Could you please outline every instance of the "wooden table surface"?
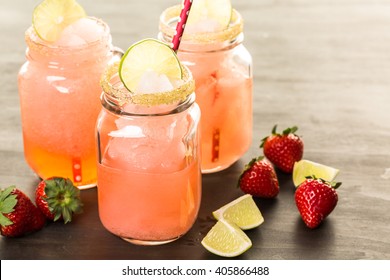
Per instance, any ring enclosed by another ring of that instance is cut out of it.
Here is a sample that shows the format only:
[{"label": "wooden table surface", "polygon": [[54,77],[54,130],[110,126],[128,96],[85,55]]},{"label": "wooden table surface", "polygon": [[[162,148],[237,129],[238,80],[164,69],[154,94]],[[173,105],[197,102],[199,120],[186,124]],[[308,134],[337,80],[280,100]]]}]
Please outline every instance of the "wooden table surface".
[{"label": "wooden table surface", "polygon": [[[390,259],[390,42],[390,0],[375,1],[365,0],[231,0],[245,18],[245,44],[254,58],[254,112],[253,143],[251,149],[232,167],[222,172],[203,176],[203,196],[198,219],[192,229],[178,241],[160,246],[138,246],[127,243],[106,231],[98,218],[96,188],[81,192],[85,211],[70,224],[52,223],[39,232],[20,238],[0,238],[0,259],[220,259],[204,250],[200,242],[215,222],[211,216],[212,211],[240,196],[242,192],[236,188],[236,181],[245,163],[262,152],[258,147],[261,139],[270,132],[274,124],[284,127],[297,125],[305,143],[304,158],[323,163],[341,169],[338,180],[344,182],[339,191],[339,202],[335,210],[318,229],[310,230],[303,223],[294,204],[294,189],[290,175],[278,173],[281,191],[275,200],[255,199],[265,218],[263,226],[247,232],[253,243],[253,247],[237,259]],[[10,1],[0,0],[0,105],[0,187],[15,185],[22,188],[31,198],[38,179],[24,161],[17,80],[17,73],[25,58],[24,32],[31,23],[32,9],[39,1],[14,0]],[[88,14],[103,18],[110,25],[114,44],[124,49],[142,38],[156,36],[159,14],[165,8],[181,1],[174,0],[152,0],[138,1],[116,0],[79,0]]]}]

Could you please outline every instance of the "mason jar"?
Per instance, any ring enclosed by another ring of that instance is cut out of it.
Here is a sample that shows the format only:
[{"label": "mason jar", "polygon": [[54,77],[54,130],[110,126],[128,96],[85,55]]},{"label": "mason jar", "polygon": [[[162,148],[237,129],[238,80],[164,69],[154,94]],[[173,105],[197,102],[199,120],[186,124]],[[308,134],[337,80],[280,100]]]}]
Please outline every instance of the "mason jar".
[{"label": "mason jar", "polygon": [[[201,124],[202,141],[201,145],[202,153],[202,173],[209,173],[226,169],[239,159],[250,147],[252,140],[252,93],[253,89],[252,62],[251,55],[243,44],[244,37],[243,32],[243,21],[241,15],[233,8],[230,24],[225,30],[213,32],[189,33],[184,31],[178,52],[178,57],[191,71],[196,82],[196,100],[202,111]],[[161,14],[159,27],[160,31],[158,37],[165,42],[171,42],[175,33],[175,29],[181,10],[181,5],[168,8]]]},{"label": "mason jar", "polygon": [[107,230],[129,242],[136,244],[151,245],[161,244],[173,241],[185,234],[192,226],[197,216],[201,198],[201,180],[199,134],[200,109],[195,102],[194,81],[187,68],[183,68],[184,77],[182,85],[172,91],[139,95],[131,93],[125,88],[118,75],[118,62],[109,67],[102,80],[103,93],[101,97],[102,109],[97,122],[96,136],[98,149],[98,204],[100,220]]},{"label": "mason jar", "polygon": [[114,50],[109,28],[105,22],[95,18],[90,18],[93,23],[99,26],[101,31],[98,40],[65,46],[59,46],[48,43],[38,37],[32,26],[25,32],[25,39],[27,44],[26,61],[19,71],[18,80],[25,159],[34,172],[44,180],[55,175],[71,179],[75,185],[81,189],[96,186],[97,179],[95,141],[95,126],[97,117],[100,111],[100,78],[107,64],[113,57]]}]

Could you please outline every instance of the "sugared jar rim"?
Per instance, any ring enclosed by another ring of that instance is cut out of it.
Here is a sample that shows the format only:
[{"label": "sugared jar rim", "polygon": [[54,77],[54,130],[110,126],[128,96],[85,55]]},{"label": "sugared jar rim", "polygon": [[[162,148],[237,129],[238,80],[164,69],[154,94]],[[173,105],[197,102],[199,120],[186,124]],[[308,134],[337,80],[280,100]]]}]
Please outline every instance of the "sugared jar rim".
[{"label": "sugared jar rim", "polygon": [[[243,20],[240,14],[234,9],[232,9],[232,15],[231,20],[227,28],[221,31],[214,32],[188,33],[184,32],[182,40],[194,42],[199,43],[206,43],[223,42],[228,40],[232,40],[238,36],[243,30]],[[161,15],[160,18],[159,28],[162,33],[169,37],[173,37],[175,34],[175,26],[172,25],[173,22],[176,22],[180,15],[181,9],[181,5],[176,5],[166,9]]]},{"label": "sugared jar rim", "polygon": [[182,79],[183,83],[178,87],[170,91],[151,93],[135,93],[128,90],[119,79],[118,71],[119,67],[119,61],[109,65],[103,74],[101,80],[101,86],[106,95],[120,105],[129,104],[134,104],[148,106],[153,106],[165,104],[171,104],[183,101],[191,94],[195,91],[195,82],[190,71],[186,66],[182,65],[182,71],[183,75]]}]

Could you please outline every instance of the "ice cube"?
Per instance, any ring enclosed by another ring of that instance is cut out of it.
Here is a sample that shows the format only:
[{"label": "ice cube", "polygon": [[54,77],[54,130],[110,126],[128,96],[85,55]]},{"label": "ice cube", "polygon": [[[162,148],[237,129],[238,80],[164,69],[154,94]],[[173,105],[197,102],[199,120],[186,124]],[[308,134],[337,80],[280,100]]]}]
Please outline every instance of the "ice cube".
[{"label": "ice cube", "polygon": [[157,142],[156,139],[136,138],[131,138],[115,137],[110,139],[106,152],[103,156],[102,163],[110,167],[125,169],[125,170],[138,171],[158,172],[165,171],[177,171],[182,169],[185,159],[185,150],[183,142]]},{"label": "ice cube", "polygon": [[176,79],[170,79],[171,85],[172,83],[173,88],[177,88],[183,85],[184,83],[184,81],[179,79],[178,80]]},{"label": "ice cube", "polygon": [[109,134],[109,136],[114,137],[136,138],[146,137],[145,136],[140,127],[128,125],[129,126],[125,126],[118,130],[112,131]]},{"label": "ice cube", "polygon": [[115,120],[116,127],[119,129],[117,130],[119,130],[129,125],[132,125],[131,122],[130,122],[125,118],[119,118]]},{"label": "ice cube", "polygon": [[194,23],[188,24],[185,29],[186,33],[190,34],[203,33],[210,33],[220,31],[224,29],[224,26],[223,26],[217,21],[213,19],[204,19],[204,20]]},{"label": "ice cube", "polygon": [[[185,115],[178,114],[171,117],[161,118],[136,119],[137,123],[132,125],[128,124],[117,131],[110,133],[111,138],[103,155],[102,160],[103,164],[115,168],[123,168],[127,170],[155,172],[170,171],[174,172],[182,169],[186,162],[186,155],[187,153],[183,138],[186,133],[188,125],[188,121]],[[125,122],[118,122],[120,126]]]},{"label": "ice cube", "polygon": [[86,44],[86,42],[83,38],[76,34],[74,29],[72,25],[70,25],[63,30],[60,37],[55,43],[56,46],[68,46],[70,47],[75,46],[79,46],[85,44]]},{"label": "ice cube", "polygon": [[116,137],[110,139],[107,148],[106,152],[103,156],[102,162],[108,166],[116,168],[121,168],[129,170],[136,168],[141,164],[144,164],[144,162],[148,162],[143,157],[147,155],[146,150],[146,146],[141,144],[143,143],[137,139],[133,138],[128,138]]},{"label": "ice cube", "polygon": [[75,29],[77,34],[89,43],[92,42],[97,41],[103,36],[104,36],[105,31],[103,25],[98,23],[96,19],[90,18],[81,18],[73,24],[73,28]]},{"label": "ice cube", "polygon": [[137,93],[141,93],[150,94],[160,92],[170,91],[174,89],[174,87],[169,79],[166,75],[157,73],[156,72],[151,70],[146,70],[143,74],[140,79],[139,83],[135,91]]},{"label": "ice cube", "polygon": [[103,25],[98,22],[95,18],[82,18],[69,25],[62,31],[58,40],[52,44],[55,46],[78,46],[97,41],[105,34],[105,30]]}]

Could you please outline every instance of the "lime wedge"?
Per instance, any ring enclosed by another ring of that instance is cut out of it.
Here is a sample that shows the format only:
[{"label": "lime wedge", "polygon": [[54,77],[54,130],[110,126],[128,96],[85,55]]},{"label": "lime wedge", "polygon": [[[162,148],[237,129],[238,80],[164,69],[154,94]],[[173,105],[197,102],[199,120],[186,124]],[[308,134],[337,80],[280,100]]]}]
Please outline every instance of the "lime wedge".
[{"label": "lime wedge", "polygon": [[264,219],[261,213],[250,194],[246,194],[238,198],[213,212],[213,216],[218,220],[223,219],[229,220],[230,222],[235,223],[239,227],[244,230],[255,228],[263,223]]},{"label": "lime wedge", "polygon": [[171,48],[170,46],[160,41],[153,39],[144,39],[130,46],[122,58],[119,67],[119,75],[121,80],[127,89],[134,93],[143,75],[147,71],[151,71],[161,75],[165,75],[172,80],[180,80],[182,77],[182,70],[181,65],[175,52]]},{"label": "lime wedge", "polygon": [[32,24],[38,36],[42,39],[49,42],[54,42],[60,37],[61,33],[67,26],[80,19],[86,16],[84,9],[74,0],[44,0],[34,9],[33,14]]},{"label": "lime wedge", "polygon": [[297,187],[303,182],[304,182],[307,176],[315,176],[316,178],[320,178],[325,180],[331,182],[335,179],[339,172],[339,170],[335,168],[307,160],[300,160],[294,164],[292,177],[294,185]]},{"label": "lime wedge", "polygon": [[248,237],[238,226],[223,219],[220,219],[211,229],[203,239],[201,243],[207,250],[214,254],[225,257],[234,257],[239,255],[243,253],[249,249],[252,245],[251,241]]},{"label": "lime wedge", "polygon": [[[230,0],[198,0],[193,2],[187,21],[186,28],[190,27],[191,30],[195,30],[194,26],[198,25],[202,28],[201,32],[206,32],[207,29],[203,30],[203,28],[213,28],[209,31],[220,31],[225,29],[229,24],[231,20],[232,12],[232,6]],[[217,26],[213,26],[213,22],[219,25]]]}]

